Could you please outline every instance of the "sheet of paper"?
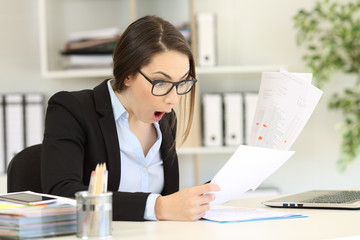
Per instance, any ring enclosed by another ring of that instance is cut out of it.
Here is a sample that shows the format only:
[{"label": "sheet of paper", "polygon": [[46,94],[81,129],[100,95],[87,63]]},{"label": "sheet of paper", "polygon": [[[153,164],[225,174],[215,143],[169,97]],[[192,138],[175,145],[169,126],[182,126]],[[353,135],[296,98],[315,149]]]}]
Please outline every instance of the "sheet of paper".
[{"label": "sheet of paper", "polygon": [[25,205],[11,203],[4,201],[0,201],[0,210],[5,209],[17,208],[18,207],[24,206]]},{"label": "sheet of paper", "polygon": [[301,73],[290,73],[283,69],[279,72],[266,72],[262,74],[262,79],[259,91],[259,95],[254,118],[250,132],[249,141],[249,145],[263,147],[286,150],[290,148],[304,127],[322,96],[322,91],[311,85],[311,74]]},{"label": "sheet of paper", "polygon": [[213,206],[237,198],[250,189],[255,190],[260,184],[262,182],[274,172],[292,156],[294,152],[292,151],[286,151],[242,145],[241,145],[210,182],[220,185],[221,191],[219,192],[215,192],[216,199],[210,204]]},{"label": "sheet of paper", "polygon": [[307,217],[303,215],[298,214],[279,212],[264,210],[249,208],[233,207],[227,206],[225,207],[221,207],[213,208],[206,212],[205,216],[202,218],[204,219],[223,223],[228,222],[238,222],[257,221],[261,220],[280,219]]},{"label": "sheet of paper", "polygon": [[298,110],[291,121],[288,129],[284,135],[282,140],[278,148],[279,149],[287,150],[291,147],[303,129],[310,118],[321,97],[323,93],[322,91],[312,85],[309,85],[306,96],[303,98],[299,98],[297,105]]}]

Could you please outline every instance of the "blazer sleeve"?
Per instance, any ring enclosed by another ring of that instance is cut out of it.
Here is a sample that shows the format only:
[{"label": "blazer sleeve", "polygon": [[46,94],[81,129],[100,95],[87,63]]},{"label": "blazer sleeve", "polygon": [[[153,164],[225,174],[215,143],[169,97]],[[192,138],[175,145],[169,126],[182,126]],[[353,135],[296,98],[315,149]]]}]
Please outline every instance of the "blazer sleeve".
[{"label": "blazer sleeve", "polygon": [[68,197],[74,197],[75,192],[82,191],[87,189],[83,181],[85,141],[85,133],[83,130],[81,121],[78,115],[82,112],[79,105],[75,103],[69,93],[63,92],[56,94],[49,100],[45,121],[45,128],[42,151],[41,164],[41,178],[43,192]]}]

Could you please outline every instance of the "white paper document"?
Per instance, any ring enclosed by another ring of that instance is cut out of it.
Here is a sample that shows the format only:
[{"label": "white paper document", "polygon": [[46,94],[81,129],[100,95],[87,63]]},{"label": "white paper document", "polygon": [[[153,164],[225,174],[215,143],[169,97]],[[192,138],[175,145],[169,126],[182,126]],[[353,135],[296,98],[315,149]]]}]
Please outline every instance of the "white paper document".
[{"label": "white paper document", "polygon": [[275,219],[283,219],[294,218],[305,217],[304,215],[292,213],[284,212],[280,212],[258,209],[250,208],[246,208],[226,206],[218,206],[213,208],[206,212],[205,216],[202,218],[204,219],[212,221],[225,223],[226,222],[240,222],[255,221]]},{"label": "white paper document", "polygon": [[323,92],[311,84],[311,75],[299,73],[290,73],[285,70],[278,72],[266,72],[262,74],[262,77],[256,109],[251,128],[248,145],[277,149],[288,150],[292,145],[301,132],[311,115],[319,101]]},{"label": "white paper document", "polygon": [[293,155],[294,151],[285,151],[266,148],[263,148],[241,145],[221,169],[210,182],[218,184],[221,190],[220,192],[214,192],[216,199],[210,205],[214,205],[220,204],[233,199],[238,198],[247,191],[251,189],[255,190],[260,184],[263,181],[279,168],[284,163]]},{"label": "white paper document", "polygon": [[210,204],[214,206],[239,197],[250,189],[254,190],[292,156],[295,151],[288,151],[299,135],[312,114],[322,95],[322,91],[311,84],[312,77],[311,74],[299,73],[291,73],[284,70],[278,72],[263,72],[255,113],[248,138],[249,141],[247,146],[241,145],[215,176],[211,182],[220,185],[221,191],[215,193],[216,199]]}]

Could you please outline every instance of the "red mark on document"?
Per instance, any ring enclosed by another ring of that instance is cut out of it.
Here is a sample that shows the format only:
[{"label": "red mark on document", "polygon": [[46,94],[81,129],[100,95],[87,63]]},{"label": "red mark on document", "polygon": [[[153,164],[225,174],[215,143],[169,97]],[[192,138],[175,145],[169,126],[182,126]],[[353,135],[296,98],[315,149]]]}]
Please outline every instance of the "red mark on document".
[{"label": "red mark on document", "polygon": [[263,139],[261,135],[260,137],[259,135],[258,140],[262,140]]},{"label": "red mark on document", "polygon": [[256,125],[258,126],[259,124],[257,121]]},{"label": "red mark on document", "polygon": [[262,124],[264,125],[262,126],[266,128],[268,126],[266,124]]}]

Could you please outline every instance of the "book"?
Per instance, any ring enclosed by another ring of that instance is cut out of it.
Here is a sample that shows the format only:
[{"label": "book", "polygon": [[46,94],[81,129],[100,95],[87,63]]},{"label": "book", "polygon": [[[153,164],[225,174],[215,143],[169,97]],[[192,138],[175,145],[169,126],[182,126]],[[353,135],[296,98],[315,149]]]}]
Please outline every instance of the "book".
[{"label": "book", "polygon": [[63,55],[80,54],[112,54],[114,50],[116,45],[116,41],[106,41],[108,42],[103,42],[96,45],[81,48],[69,49],[65,50],[61,52]]},{"label": "book", "polygon": [[115,36],[120,36],[121,32],[119,28],[115,27],[111,27],[109,28],[99,29],[86,31],[74,32],[70,33],[67,39],[68,42],[73,42],[91,39],[98,39],[111,38]]},{"label": "book", "polygon": [[86,69],[86,68],[90,69],[109,68],[112,66],[113,62],[112,56],[111,54],[105,55],[80,54],[79,54],[77,55],[71,55],[67,56],[64,60],[64,68],[67,69]]},{"label": "book", "polygon": [[111,42],[110,43],[116,42],[119,38],[120,37],[116,36],[115,37],[99,39],[93,39],[80,41],[74,42],[67,42],[65,45],[64,50],[66,51],[70,51],[87,48],[96,46],[102,44]]}]

